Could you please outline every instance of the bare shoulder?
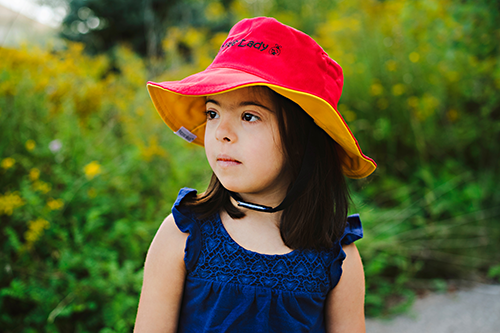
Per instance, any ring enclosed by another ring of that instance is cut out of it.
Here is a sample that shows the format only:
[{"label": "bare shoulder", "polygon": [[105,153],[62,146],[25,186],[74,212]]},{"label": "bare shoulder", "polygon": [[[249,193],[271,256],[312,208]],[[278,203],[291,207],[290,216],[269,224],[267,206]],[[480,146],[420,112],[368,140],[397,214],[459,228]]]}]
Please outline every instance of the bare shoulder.
[{"label": "bare shoulder", "polygon": [[145,268],[145,281],[147,277],[147,273],[153,273],[158,274],[169,269],[175,268],[177,272],[185,274],[184,255],[184,251],[188,234],[180,231],[175,222],[173,215],[171,213],[162,223],[157,232],[151,244],[146,257]]},{"label": "bare shoulder", "polygon": [[188,234],[181,232],[178,228],[172,215],[169,215],[162,223],[155,236],[148,251],[145,262],[143,283],[136,322],[134,332],[175,332],[177,327],[177,319],[179,313],[186,272],[184,261],[184,250]]},{"label": "bare shoulder", "polygon": [[[148,254],[152,251],[158,251],[162,252],[167,249],[172,250],[182,248],[183,253],[188,234],[180,231],[175,222],[174,218],[172,214],[169,214],[162,223],[157,232],[153,240],[150,248]],[[165,253],[163,254],[169,255]]]},{"label": "bare shoulder", "polygon": [[365,289],[364,273],[361,258],[355,244],[351,244],[343,247],[346,257],[342,265],[342,275],[340,280],[336,287],[330,291],[327,297],[325,314],[326,318],[327,332],[333,332],[337,333],[344,332],[351,332],[360,333],[365,332],[364,305]]},{"label": "bare shoulder", "polygon": [[188,234],[180,231],[175,222],[173,215],[171,214],[162,222],[151,244],[146,257],[145,267],[146,271],[151,265],[166,264],[175,264],[183,266],[183,262],[184,250]]}]

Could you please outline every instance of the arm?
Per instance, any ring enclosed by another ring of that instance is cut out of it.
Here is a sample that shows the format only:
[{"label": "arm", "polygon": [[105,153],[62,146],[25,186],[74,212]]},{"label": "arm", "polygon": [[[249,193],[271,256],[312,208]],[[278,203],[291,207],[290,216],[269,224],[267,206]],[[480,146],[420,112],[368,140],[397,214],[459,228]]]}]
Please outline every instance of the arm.
[{"label": "arm", "polygon": [[365,333],[364,302],[365,290],[364,271],[359,253],[354,243],[343,247],[346,257],[342,265],[343,273],[339,282],[336,287],[329,292],[326,301],[325,315],[327,332],[332,333],[341,333],[345,332],[354,333]]},{"label": "arm", "polygon": [[134,333],[147,332],[176,332],[186,272],[184,261],[184,252],[186,241],[188,234],[180,231],[175,224],[173,216],[169,215],[162,224],[152,242],[147,254],[144,271],[144,277],[135,326]]}]

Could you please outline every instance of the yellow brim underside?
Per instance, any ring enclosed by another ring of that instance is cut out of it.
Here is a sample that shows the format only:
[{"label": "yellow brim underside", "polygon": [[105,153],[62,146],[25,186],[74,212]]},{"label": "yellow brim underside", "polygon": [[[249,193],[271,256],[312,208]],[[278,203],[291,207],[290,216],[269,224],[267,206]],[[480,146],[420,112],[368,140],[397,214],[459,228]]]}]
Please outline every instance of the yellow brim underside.
[{"label": "yellow brim underside", "polygon": [[[253,83],[218,92],[218,94],[250,86],[266,86],[295,102],[305,110],[314,120],[316,124],[320,127],[344,149],[339,151],[343,172],[347,177],[356,179],[367,177],[375,170],[376,164],[361,153],[356,141],[338,113],[329,103],[314,95],[264,83]],[[205,110],[205,95],[183,95],[152,84],[148,84],[148,91],[157,110],[163,120],[174,132],[184,127],[197,136],[193,143],[203,146],[206,119]]]}]

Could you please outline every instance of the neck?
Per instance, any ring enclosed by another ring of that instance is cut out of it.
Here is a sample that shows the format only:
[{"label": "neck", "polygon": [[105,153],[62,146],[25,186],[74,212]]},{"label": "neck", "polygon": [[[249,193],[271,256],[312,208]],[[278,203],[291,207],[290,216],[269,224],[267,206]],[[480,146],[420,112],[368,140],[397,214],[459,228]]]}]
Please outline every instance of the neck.
[{"label": "neck", "polygon": [[[263,209],[269,208],[270,209],[274,208],[280,205],[286,196],[287,192],[287,186],[281,185],[282,186],[275,187],[271,190],[268,190],[257,193],[241,193],[231,192],[231,197],[232,203],[240,207],[254,209],[258,211],[260,210],[259,206]],[[236,202],[241,201],[241,206]]]},{"label": "neck", "polygon": [[[238,205],[238,202],[232,197],[230,197],[231,203],[245,214],[244,220],[259,220],[263,222],[271,222],[277,226],[278,226],[281,218],[282,211],[270,213],[258,211],[253,209],[249,209]],[[247,199],[249,196],[245,196],[245,198],[242,198],[244,202],[253,203],[261,205],[262,201],[250,201],[251,199]],[[277,206],[281,202],[277,202],[273,206],[269,205],[269,207],[273,207]],[[267,203],[263,205],[268,206]],[[257,200],[260,198],[255,198]]]},{"label": "neck", "polygon": [[271,207],[275,207],[280,204],[283,199],[284,199],[285,195],[275,195],[273,194],[259,195],[243,193],[236,193],[241,199],[243,201],[249,203],[253,203],[257,205],[259,205]]}]

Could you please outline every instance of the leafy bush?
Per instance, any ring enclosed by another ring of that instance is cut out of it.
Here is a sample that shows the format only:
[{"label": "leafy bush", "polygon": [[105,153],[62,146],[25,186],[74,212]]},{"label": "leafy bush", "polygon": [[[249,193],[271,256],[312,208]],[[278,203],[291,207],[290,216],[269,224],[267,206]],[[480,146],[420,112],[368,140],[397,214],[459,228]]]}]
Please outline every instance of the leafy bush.
[{"label": "leafy bush", "polygon": [[475,275],[485,275],[492,263],[499,261],[498,246],[500,228],[495,222],[500,215],[500,197],[495,185],[499,180],[496,156],[500,151],[500,99],[497,91],[500,86],[500,54],[496,40],[500,33],[496,23],[500,15],[497,4],[488,1],[459,3],[442,0],[429,1],[346,1],[339,3],[329,20],[317,28],[317,40],[333,58],[343,65],[345,76],[345,89],[339,107],[366,152],[379,163],[378,171],[366,181],[351,182],[366,229],[366,241],[359,243],[365,263],[368,293],[366,301],[368,314],[379,314],[385,311],[387,299],[412,300],[415,289],[440,287],[442,279],[470,278]]},{"label": "leafy bush", "polygon": [[146,251],[159,224],[168,213],[179,188],[183,186],[202,187],[207,177],[202,150],[189,147],[171,136],[152,109],[144,88],[146,77],[141,61],[124,48],[117,52],[121,62],[121,76],[108,73],[105,59],[84,57],[78,44],[70,44],[69,50],[56,52],[1,49],[3,83],[0,98],[1,135],[0,204],[1,226],[0,320],[3,332],[38,331],[42,330],[66,332],[130,331],[134,320],[142,279],[142,267]]},{"label": "leafy bush", "polygon": [[[4,332],[120,332],[132,329],[142,280],[142,266],[149,243],[163,218],[167,215],[179,188],[186,186],[203,189],[210,173],[202,150],[172,136],[154,110],[144,87],[149,77],[142,61],[125,47],[115,49],[113,64],[105,57],[87,57],[79,44],[68,44],[65,50],[18,49],[0,48],[0,323]],[[496,92],[500,87],[498,8],[490,1],[359,1],[341,1],[317,20],[304,4],[303,13],[291,9],[275,15],[285,23],[309,30],[328,53],[344,67],[345,90],[339,107],[366,152],[380,164],[375,174],[366,180],[350,181],[355,207],[364,222],[365,237],[358,245],[364,261],[367,284],[366,306],[369,316],[403,310],[421,289],[446,289],[446,281],[481,277],[498,280],[499,244],[500,193],[495,186],[500,180],[497,170],[500,100]],[[206,67],[225,38],[223,34],[210,35],[201,28],[169,28],[164,45],[166,54],[165,71],[158,80],[176,80]],[[234,0],[230,9],[236,17],[271,14],[275,3],[260,6]],[[181,44],[192,52],[188,58],[178,49]]]}]

